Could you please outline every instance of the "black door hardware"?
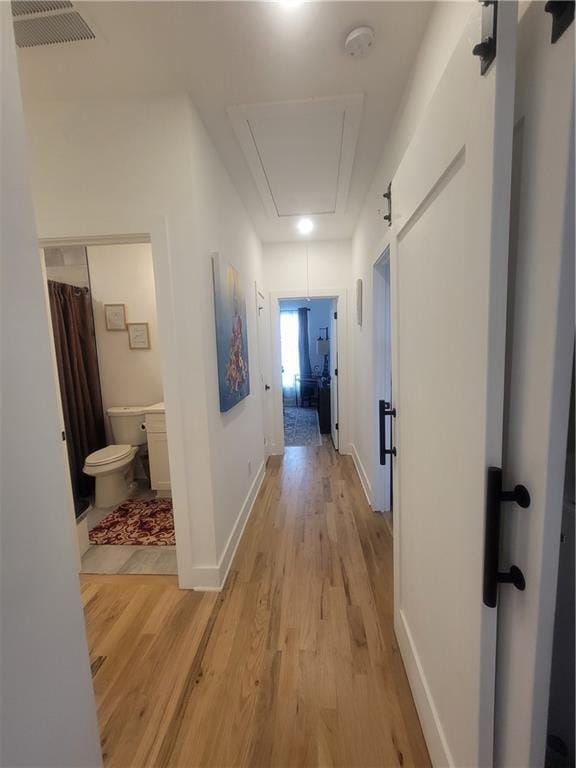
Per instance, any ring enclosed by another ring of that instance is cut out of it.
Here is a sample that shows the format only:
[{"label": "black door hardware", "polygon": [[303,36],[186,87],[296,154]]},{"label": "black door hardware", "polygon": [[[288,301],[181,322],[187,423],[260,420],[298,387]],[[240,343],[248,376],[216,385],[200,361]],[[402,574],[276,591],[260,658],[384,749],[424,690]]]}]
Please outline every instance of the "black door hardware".
[{"label": "black door hardware", "polygon": [[548,0],[544,7],[545,12],[550,13],[553,19],[552,24],[551,43],[554,45],[564,32],[571,24],[574,19],[575,11],[575,0]]},{"label": "black door hardware", "polygon": [[266,384],[265,385],[265,391],[266,391],[270,390],[270,386]]},{"label": "black door hardware", "polygon": [[483,603],[489,607],[495,607],[497,603],[498,584],[511,584],[521,591],[525,589],[526,585],[523,573],[517,566],[512,566],[508,572],[499,572],[501,502],[514,502],[524,509],[530,506],[530,494],[524,485],[518,485],[511,491],[502,491],[502,469],[495,467],[489,467],[487,481],[484,562]]},{"label": "black door hardware", "polygon": [[389,183],[386,193],[382,195],[385,200],[387,200],[388,206],[388,213],[382,217],[383,219],[388,222],[388,225],[391,226],[392,220],[392,202],[391,187],[391,183]]},{"label": "black door hardware", "polygon": [[380,459],[380,465],[386,465],[386,456],[391,455],[396,457],[396,448],[392,446],[389,450],[386,446],[386,428],[385,419],[387,416],[396,417],[396,409],[391,407],[391,403],[384,400],[379,400],[379,425]]},{"label": "black door hardware", "polygon": [[483,6],[482,13],[482,42],[475,45],[472,51],[473,55],[479,57],[481,61],[481,74],[484,75],[488,70],[496,55],[497,25],[497,0],[481,0]]}]

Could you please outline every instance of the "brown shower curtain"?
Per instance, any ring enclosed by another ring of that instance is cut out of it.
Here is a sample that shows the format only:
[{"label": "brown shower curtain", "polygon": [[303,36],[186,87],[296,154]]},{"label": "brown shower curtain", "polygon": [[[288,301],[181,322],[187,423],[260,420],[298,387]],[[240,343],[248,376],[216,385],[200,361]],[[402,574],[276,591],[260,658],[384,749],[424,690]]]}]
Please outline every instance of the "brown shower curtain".
[{"label": "brown shower curtain", "polygon": [[96,345],[90,293],[88,289],[52,281],[48,281],[49,297],[59,379],[73,492],[78,515],[78,501],[89,496],[93,491],[93,478],[84,474],[82,470],[86,456],[106,444]]}]

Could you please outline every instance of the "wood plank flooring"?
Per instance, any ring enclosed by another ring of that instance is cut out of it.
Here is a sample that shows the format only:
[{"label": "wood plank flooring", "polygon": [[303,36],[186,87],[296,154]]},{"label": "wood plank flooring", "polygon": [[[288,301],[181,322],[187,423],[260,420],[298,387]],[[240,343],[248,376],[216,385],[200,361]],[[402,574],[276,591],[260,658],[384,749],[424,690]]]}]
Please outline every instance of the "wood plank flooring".
[{"label": "wood plank flooring", "polygon": [[370,511],[350,457],[339,456],[327,441],[320,447],[289,448],[284,458],[271,457],[267,473],[223,593],[180,591],[173,576],[82,576],[82,587],[105,765],[117,768],[196,768],[324,766],[361,767],[430,766],[429,758],[393,632],[392,543],[390,529],[383,517]]}]

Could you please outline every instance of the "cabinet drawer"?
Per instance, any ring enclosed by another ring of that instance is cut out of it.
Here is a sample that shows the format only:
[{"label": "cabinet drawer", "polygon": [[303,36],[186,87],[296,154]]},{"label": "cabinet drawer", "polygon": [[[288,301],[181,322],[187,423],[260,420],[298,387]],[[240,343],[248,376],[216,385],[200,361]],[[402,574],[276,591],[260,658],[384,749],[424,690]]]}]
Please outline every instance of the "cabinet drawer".
[{"label": "cabinet drawer", "polygon": [[166,423],[165,414],[146,414],[145,422],[146,426],[146,431],[150,433],[157,433],[166,432]]}]

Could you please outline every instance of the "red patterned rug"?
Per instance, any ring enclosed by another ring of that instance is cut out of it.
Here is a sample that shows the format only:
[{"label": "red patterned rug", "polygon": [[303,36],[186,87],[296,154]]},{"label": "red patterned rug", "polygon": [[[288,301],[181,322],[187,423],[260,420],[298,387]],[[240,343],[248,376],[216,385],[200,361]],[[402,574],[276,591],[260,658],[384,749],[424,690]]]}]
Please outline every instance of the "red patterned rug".
[{"label": "red patterned rug", "polygon": [[91,544],[164,546],[175,545],[175,537],[171,499],[153,499],[151,500],[126,500],[89,532],[89,539]]}]

